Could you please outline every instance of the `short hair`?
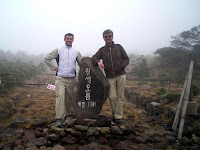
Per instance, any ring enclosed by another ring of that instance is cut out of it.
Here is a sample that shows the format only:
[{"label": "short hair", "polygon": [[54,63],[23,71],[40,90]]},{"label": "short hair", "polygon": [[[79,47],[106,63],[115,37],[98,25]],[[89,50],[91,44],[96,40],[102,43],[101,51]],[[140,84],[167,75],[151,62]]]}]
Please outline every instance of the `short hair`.
[{"label": "short hair", "polygon": [[113,37],[113,31],[109,29],[105,30],[103,33],[103,38],[105,34],[107,34],[111,33]]},{"label": "short hair", "polygon": [[65,34],[64,38],[65,40],[66,36],[72,36],[72,39],[74,39],[74,35],[72,33],[69,33]]}]

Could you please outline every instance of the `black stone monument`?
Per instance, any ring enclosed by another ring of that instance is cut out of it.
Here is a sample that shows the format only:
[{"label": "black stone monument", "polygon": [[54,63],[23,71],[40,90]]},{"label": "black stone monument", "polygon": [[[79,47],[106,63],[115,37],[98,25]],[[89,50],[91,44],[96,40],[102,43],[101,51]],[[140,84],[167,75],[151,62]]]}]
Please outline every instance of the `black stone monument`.
[{"label": "black stone monument", "polygon": [[75,93],[75,109],[76,117],[84,119],[88,118],[95,119],[99,118],[101,110],[101,109],[107,98],[109,93],[109,84],[101,69],[93,64],[91,58],[87,57],[80,62],[80,67],[78,79],[78,83],[77,90]]}]

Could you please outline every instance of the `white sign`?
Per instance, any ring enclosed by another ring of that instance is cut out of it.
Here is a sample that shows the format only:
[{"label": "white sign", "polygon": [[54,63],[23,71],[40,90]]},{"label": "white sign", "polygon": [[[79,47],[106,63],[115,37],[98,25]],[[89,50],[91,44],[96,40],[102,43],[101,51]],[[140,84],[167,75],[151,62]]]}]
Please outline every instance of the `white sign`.
[{"label": "white sign", "polygon": [[94,101],[88,101],[88,107],[96,107],[96,102]]},{"label": "white sign", "polygon": [[91,90],[90,91],[91,81],[90,68],[86,68],[85,70],[86,76],[85,80],[87,80],[87,83],[85,92],[85,94],[86,92],[85,97],[87,101],[90,100],[91,96],[90,94]]},{"label": "white sign", "polygon": [[85,108],[85,102],[78,102],[78,106],[81,108]]},{"label": "white sign", "polygon": [[91,101],[91,81],[92,81],[90,72],[90,68],[86,68],[85,71],[86,75],[85,80],[87,83],[85,87],[86,87],[85,92],[85,100],[88,102],[80,102],[82,101],[78,102],[78,106],[81,108],[90,107],[96,107],[96,103],[95,101]]}]

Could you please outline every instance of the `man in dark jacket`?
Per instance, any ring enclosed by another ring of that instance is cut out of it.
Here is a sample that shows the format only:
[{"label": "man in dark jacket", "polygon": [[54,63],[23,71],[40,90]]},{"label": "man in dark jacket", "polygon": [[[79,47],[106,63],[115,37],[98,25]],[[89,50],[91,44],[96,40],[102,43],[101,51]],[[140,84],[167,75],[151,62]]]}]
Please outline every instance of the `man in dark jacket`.
[{"label": "man in dark jacket", "polygon": [[[96,54],[92,56],[92,60],[94,64],[99,66],[100,67],[105,70],[105,73],[107,78],[110,85],[109,97],[111,105],[113,118],[112,118],[114,122],[118,124],[121,123],[121,119],[123,116],[123,109],[122,111],[123,106],[124,96],[124,92],[126,81],[126,75],[125,68],[129,63],[129,58],[126,53],[122,46],[118,44],[114,44],[113,39],[113,33],[112,31],[108,29],[103,32],[103,37],[105,42],[105,46],[99,49]],[[103,62],[99,61],[102,59]]]}]

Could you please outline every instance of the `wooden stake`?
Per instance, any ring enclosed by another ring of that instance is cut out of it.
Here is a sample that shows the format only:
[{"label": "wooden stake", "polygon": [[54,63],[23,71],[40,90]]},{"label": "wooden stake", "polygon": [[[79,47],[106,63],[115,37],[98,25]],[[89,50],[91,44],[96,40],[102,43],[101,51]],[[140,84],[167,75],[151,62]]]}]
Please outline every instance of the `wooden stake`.
[{"label": "wooden stake", "polygon": [[191,61],[190,65],[188,78],[187,82],[187,86],[184,98],[183,108],[181,118],[180,124],[179,127],[178,138],[179,140],[182,136],[184,125],[186,115],[188,103],[189,100],[190,90],[192,82],[192,75],[193,71],[194,61]]}]

